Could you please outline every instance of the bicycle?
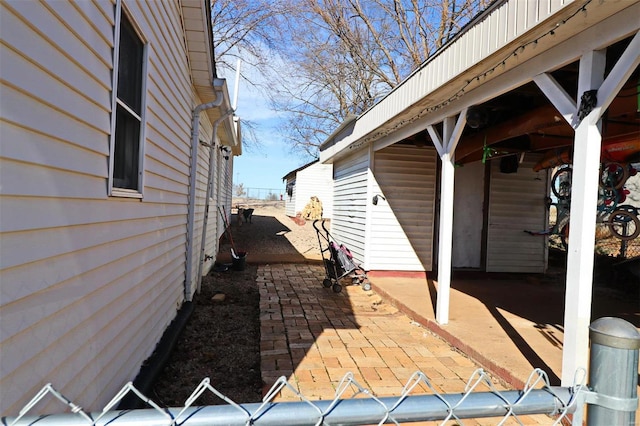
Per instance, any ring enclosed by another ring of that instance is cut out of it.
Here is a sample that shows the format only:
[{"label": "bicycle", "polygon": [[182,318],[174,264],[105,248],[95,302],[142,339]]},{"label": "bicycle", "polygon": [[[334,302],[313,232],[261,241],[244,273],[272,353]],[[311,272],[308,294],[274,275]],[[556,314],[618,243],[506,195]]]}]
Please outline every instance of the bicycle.
[{"label": "bicycle", "polygon": [[[600,185],[598,203],[597,223],[605,225],[612,236],[625,241],[632,240],[640,236],[640,228],[639,209],[629,204],[619,204],[625,201],[629,192],[623,187],[628,177],[636,173],[635,169],[629,165],[624,165],[607,163],[602,165],[600,175]],[[556,223],[546,231],[524,231],[532,235],[559,235],[563,246],[566,250],[569,227],[572,172],[571,165],[565,165],[558,168],[552,178],[551,190],[559,202],[555,203],[547,196],[547,207],[556,206]]]}]

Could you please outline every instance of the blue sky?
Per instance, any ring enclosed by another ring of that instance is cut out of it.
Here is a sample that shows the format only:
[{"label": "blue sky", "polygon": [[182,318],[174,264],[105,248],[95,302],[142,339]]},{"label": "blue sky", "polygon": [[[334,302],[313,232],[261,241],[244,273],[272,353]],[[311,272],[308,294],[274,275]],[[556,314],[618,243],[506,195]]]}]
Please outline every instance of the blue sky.
[{"label": "blue sky", "polygon": [[[261,146],[248,149],[244,147],[242,156],[235,157],[233,178],[234,184],[242,183],[245,188],[267,188],[277,190],[281,193],[285,194],[285,185],[282,180],[282,176],[313,160],[309,158],[304,158],[290,152],[291,148],[285,141],[280,138],[276,130],[281,120],[277,112],[270,110],[268,101],[260,91],[246,82],[241,80],[238,96],[236,114],[241,121],[248,120],[253,124],[255,133]],[[230,95],[233,101],[235,86],[235,75],[225,75]],[[243,137],[247,137],[248,129],[243,126]],[[251,74],[251,70],[243,68],[243,74]]]}]

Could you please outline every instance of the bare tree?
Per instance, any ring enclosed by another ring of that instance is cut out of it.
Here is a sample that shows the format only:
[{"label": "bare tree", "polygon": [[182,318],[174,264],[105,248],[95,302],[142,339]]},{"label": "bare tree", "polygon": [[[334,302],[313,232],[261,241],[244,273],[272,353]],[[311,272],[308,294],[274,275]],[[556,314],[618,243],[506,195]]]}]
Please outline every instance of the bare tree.
[{"label": "bare tree", "polygon": [[[363,113],[378,101],[425,61],[491,0],[213,0],[212,15],[216,61],[221,70],[228,72],[234,70],[237,57],[258,71],[267,84],[242,77],[256,90],[261,90],[270,97],[273,107],[283,118],[280,133],[293,150],[312,157],[317,156],[317,148],[346,117]],[[244,123],[255,130],[253,123]]]},{"label": "bare tree", "polygon": [[274,18],[284,12],[277,2],[262,0],[213,0],[211,14],[216,64],[221,71],[235,71],[237,58],[255,67],[263,68],[268,61],[269,49],[274,44],[273,30],[275,26]]},{"label": "bare tree", "polygon": [[[253,70],[256,74],[268,74],[272,69],[270,61],[273,54],[274,38],[274,29],[277,28],[276,17],[284,13],[281,3],[268,0],[212,0],[211,12],[214,52],[217,70],[221,76],[234,74],[239,59],[245,64],[240,68]],[[245,118],[242,122],[243,128],[243,145],[246,150],[260,149],[262,142],[258,136],[259,125]],[[261,91],[265,90],[261,83],[248,77],[246,73],[241,73],[241,80],[255,90]]]},{"label": "bare tree", "polygon": [[274,109],[287,112],[288,119],[282,130],[284,136],[294,148],[317,156],[317,147],[349,115],[360,114],[373,105],[434,53],[480,10],[485,7],[490,0],[293,0],[287,6],[288,13],[279,19],[280,53],[287,64],[286,71],[277,73],[278,83],[271,92]]}]

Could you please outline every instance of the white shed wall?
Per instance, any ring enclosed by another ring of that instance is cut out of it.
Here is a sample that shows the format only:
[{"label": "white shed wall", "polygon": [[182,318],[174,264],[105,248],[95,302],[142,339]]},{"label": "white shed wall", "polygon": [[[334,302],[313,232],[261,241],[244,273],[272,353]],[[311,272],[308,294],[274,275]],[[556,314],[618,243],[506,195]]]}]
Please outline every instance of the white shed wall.
[{"label": "white shed wall", "polygon": [[545,200],[548,190],[548,176],[545,171],[535,172],[531,168],[542,156],[528,153],[519,167],[517,173],[506,174],[500,172],[500,159],[491,160],[489,214],[487,244],[487,272],[522,272],[541,273],[546,270],[547,254],[546,238],[541,236],[531,236],[523,231],[528,230],[542,231],[546,226],[546,211]]},{"label": "white shed wall", "polygon": [[[191,84],[179,5],[173,2],[125,2],[135,22],[149,42],[147,114],[143,200],[107,197],[114,6],[112,2],[39,2],[7,1],[0,3],[0,28],[3,45],[0,55],[2,66],[0,181],[0,232],[1,309],[0,414],[14,416],[45,383],[52,382],[57,389],[87,410],[101,408],[128,381],[135,377],[143,361],[149,357],[184,298],[186,224],[190,145],[190,111],[197,102]],[[197,183],[195,247],[200,243],[208,153],[199,148],[199,167]],[[202,140],[210,140],[211,125],[202,114]],[[54,402],[37,406],[42,411],[59,410],[59,406]]]},{"label": "white shed wall", "polygon": [[333,217],[331,224],[331,234],[339,242],[346,245],[352,252],[356,261],[366,269],[365,258],[366,218],[367,209],[370,159],[368,150],[363,150],[334,164],[334,184]]},{"label": "white shed wall", "polygon": [[295,179],[294,194],[295,207],[293,217],[298,212],[302,211],[310,201],[311,196],[317,196],[322,203],[323,211],[323,218],[331,220],[333,207],[333,164],[328,164],[316,163],[298,172]]},{"label": "white shed wall", "polygon": [[371,198],[377,194],[382,195],[387,199],[378,198],[378,205],[371,205],[370,228],[370,237],[367,247],[368,269],[377,270],[431,271],[432,267],[433,253],[433,239],[436,185],[436,168],[437,154],[434,148],[420,148],[404,145],[394,145],[375,152]]},{"label": "white shed wall", "polygon": [[482,268],[481,256],[484,215],[483,209],[485,189],[485,165],[481,161],[467,164],[455,170],[454,216],[453,231],[452,266],[456,268]]},{"label": "white shed wall", "polygon": [[291,191],[291,195],[286,194],[285,207],[285,214],[290,217],[296,217],[296,198],[297,200],[296,193],[297,192],[296,187],[297,179],[294,177],[287,180],[287,185],[293,185]]},{"label": "white shed wall", "polygon": [[295,217],[296,213],[296,179],[297,178],[293,177],[287,180],[287,187],[291,184],[291,195],[287,192],[285,196],[284,211],[287,216],[291,217]]}]

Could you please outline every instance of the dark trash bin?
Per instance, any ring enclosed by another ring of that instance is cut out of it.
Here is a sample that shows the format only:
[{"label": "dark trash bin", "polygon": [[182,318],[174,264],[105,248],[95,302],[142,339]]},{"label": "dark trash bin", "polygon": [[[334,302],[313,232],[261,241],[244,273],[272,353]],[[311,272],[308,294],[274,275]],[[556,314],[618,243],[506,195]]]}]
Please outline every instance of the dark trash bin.
[{"label": "dark trash bin", "polygon": [[237,252],[239,253],[234,253],[232,257],[232,266],[233,270],[239,271],[243,271],[245,269],[246,265],[246,257],[247,253],[245,252]]}]

